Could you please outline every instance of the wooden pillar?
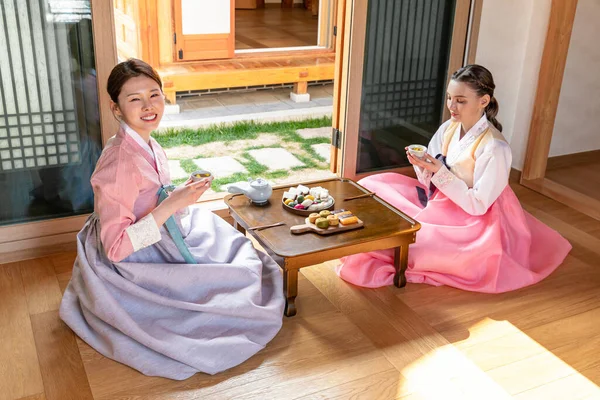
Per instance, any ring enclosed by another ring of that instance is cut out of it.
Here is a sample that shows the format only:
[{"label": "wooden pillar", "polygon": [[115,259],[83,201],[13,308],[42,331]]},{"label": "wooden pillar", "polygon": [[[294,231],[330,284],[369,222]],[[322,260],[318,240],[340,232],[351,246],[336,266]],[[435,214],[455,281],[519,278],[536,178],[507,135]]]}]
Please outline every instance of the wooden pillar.
[{"label": "wooden pillar", "polygon": [[306,102],[310,102],[310,95],[307,90],[308,86],[308,81],[302,81],[294,83],[293,91],[290,95],[291,100],[298,103]]},{"label": "wooden pillar", "polygon": [[294,83],[294,85],[293,92],[297,94],[304,94],[308,93],[307,89],[308,85],[308,82],[304,81],[305,82],[298,82]]},{"label": "wooden pillar", "polygon": [[95,1],[91,2],[93,34],[95,52],[99,110],[100,114],[100,123],[103,145],[112,137],[119,128],[119,124],[115,119],[110,108],[110,98],[106,90],[106,84],[109,75],[113,68],[118,63],[116,44],[113,1],[110,0],[106,1]]},{"label": "wooden pillar", "polygon": [[537,90],[531,122],[522,180],[534,180],[544,178],[545,174],[563,78],[578,0],[552,0],[548,30],[540,67]]}]

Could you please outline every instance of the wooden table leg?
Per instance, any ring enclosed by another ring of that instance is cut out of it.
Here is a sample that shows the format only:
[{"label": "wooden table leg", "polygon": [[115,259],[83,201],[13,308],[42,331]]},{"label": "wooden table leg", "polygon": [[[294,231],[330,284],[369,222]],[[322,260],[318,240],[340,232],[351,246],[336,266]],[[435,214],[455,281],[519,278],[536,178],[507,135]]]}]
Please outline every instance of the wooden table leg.
[{"label": "wooden table leg", "polygon": [[294,269],[288,270],[284,269],[284,294],[286,297],[285,313],[284,311],[285,316],[290,317],[294,316],[297,312],[295,304],[295,299],[297,295],[298,285],[298,269]]},{"label": "wooden table leg", "polygon": [[407,268],[408,262],[408,244],[395,248],[394,255],[394,264],[396,271],[394,278],[394,285],[400,288],[405,286],[407,282],[405,272]]},{"label": "wooden table leg", "polygon": [[236,229],[244,235],[246,235],[246,231],[235,219],[233,225],[235,229]]}]

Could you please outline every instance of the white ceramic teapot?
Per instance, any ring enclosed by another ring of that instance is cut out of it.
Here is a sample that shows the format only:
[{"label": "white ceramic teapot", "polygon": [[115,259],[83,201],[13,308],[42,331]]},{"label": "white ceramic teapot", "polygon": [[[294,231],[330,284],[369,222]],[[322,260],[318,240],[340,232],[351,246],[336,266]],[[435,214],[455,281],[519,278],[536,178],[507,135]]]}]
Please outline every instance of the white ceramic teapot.
[{"label": "white ceramic teapot", "polygon": [[238,182],[228,185],[228,193],[241,193],[248,197],[254,205],[264,205],[268,203],[268,201],[272,194],[272,188],[268,181],[262,178],[258,178],[254,180],[248,178],[248,182]]}]

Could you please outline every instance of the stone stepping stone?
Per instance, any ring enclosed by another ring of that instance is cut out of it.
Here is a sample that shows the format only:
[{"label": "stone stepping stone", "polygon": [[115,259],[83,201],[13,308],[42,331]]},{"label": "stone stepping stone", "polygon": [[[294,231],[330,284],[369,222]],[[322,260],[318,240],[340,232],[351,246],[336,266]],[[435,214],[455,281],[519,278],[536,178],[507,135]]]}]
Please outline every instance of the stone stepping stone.
[{"label": "stone stepping stone", "polygon": [[169,169],[170,171],[170,175],[172,180],[185,178],[189,177],[190,174],[189,174],[182,168],[180,164],[180,160],[168,160]]},{"label": "stone stepping stone", "polygon": [[330,154],[331,144],[327,143],[322,143],[324,144],[317,144],[311,145],[312,149],[320,156],[325,159],[327,163],[330,163]]},{"label": "stone stepping stone", "polygon": [[331,138],[332,127],[322,127],[320,128],[308,128],[296,130],[296,133],[304,139],[319,138],[323,137],[324,138]]},{"label": "stone stepping stone", "polygon": [[297,166],[302,166],[306,165],[288,151],[282,148],[263,148],[265,149],[251,150],[248,153],[259,163],[266,166],[270,170],[288,170]]},{"label": "stone stepping stone", "polygon": [[246,169],[243,165],[233,158],[229,156],[224,156],[222,157],[218,157],[195,159],[193,161],[199,168],[211,172],[215,178],[221,178],[233,175],[235,173],[247,173]]}]

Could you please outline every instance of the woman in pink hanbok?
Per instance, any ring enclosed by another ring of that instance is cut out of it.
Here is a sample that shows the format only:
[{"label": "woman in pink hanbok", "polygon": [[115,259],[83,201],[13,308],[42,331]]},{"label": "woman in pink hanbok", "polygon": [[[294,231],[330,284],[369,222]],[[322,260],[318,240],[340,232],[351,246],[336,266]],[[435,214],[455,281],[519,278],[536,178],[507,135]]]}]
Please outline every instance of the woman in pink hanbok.
[{"label": "woman in pink hanbok", "polygon": [[[501,134],[502,126],[496,119],[498,104],[493,95],[495,87],[491,73],[480,65],[467,65],[454,73],[447,89],[447,105],[452,117],[440,127],[431,140],[424,158],[420,159],[407,152],[408,161],[414,166],[418,180],[395,173],[383,173],[362,179],[359,183],[421,223],[422,227],[416,237],[416,243],[410,246],[407,275],[408,282],[451,286],[466,290],[491,293],[505,292],[533,284],[545,278],[561,264],[572,246],[559,234],[524,211],[508,183],[512,159],[510,146]],[[351,283],[366,287],[379,287],[393,284],[394,273],[392,250],[359,254],[345,258],[337,270],[338,276]]]},{"label": "woman in pink hanbok", "polygon": [[166,154],[150,134],[158,125],[164,112],[164,98],[160,77],[147,63],[133,59],[116,65],[109,78],[108,85],[113,113],[121,122],[121,129],[106,144],[91,180],[95,198],[95,210],[77,237],[78,252],[71,279],[61,303],[60,316],[78,336],[103,355],[134,368],[147,375],[182,380],[198,372],[214,374],[240,364],[263,348],[281,328],[284,303],[282,279],[278,265],[268,256],[256,250],[248,239],[212,212],[190,208],[207,189],[211,181],[187,182],[181,187],[171,188]]}]

